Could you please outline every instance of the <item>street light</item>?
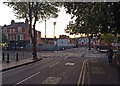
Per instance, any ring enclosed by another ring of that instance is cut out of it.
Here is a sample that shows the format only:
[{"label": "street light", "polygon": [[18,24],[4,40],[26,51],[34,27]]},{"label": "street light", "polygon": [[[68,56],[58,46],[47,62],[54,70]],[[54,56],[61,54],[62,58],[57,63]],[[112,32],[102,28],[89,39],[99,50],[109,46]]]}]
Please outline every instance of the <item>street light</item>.
[{"label": "street light", "polygon": [[45,21],[45,45],[46,43],[46,19]]},{"label": "street light", "polygon": [[53,36],[55,39],[55,28],[56,22],[52,23],[54,24],[54,31]]}]

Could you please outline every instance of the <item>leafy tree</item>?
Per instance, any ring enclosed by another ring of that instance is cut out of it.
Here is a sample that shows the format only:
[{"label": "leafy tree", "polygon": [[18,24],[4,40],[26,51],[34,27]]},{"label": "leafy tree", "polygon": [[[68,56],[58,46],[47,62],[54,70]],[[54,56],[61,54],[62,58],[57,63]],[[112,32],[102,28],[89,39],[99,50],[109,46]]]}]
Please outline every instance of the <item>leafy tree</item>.
[{"label": "leafy tree", "polygon": [[[78,33],[82,33],[83,35],[83,33],[87,35],[89,39],[89,46],[91,42],[90,43],[90,38],[93,36],[100,36],[102,34],[107,34],[109,33],[114,34],[118,34],[119,32],[120,31],[116,32],[116,30],[120,30],[118,26],[120,20],[118,19],[117,19],[119,15],[120,11],[119,9],[120,5],[119,3],[91,3],[93,2],[89,3],[73,2],[71,3],[65,3],[64,5],[66,9],[66,12],[72,15],[71,19],[72,18],[76,18],[75,21],[75,23],[72,28],[69,28],[71,30],[68,30],[68,29],[68,27],[66,31],[69,31],[73,32],[74,34]],[[117,10],[115,10],[116,8],[117,6]],[[90,45],[89,48],[90,50]]]},{"label": "leafy tree", "polygon": [[[26,19],[29,21],[29,30],[30,36],[32,40],[33,48],[33,58],[36,58],[37,57],[36,46],[36,38],[37,34],[35,28],[37,20],[38,22],[40,19],[43,20],[48,19],[52,17],[53,18],[59,17],[58,16],[58,14],[57,14],[59,11],[58,7],[62,5],[58,3],[48,2],[5,2],[6,5],[10,7],[12,7],[14,12],[17,17],[17,18],[21,18]],[[33,29],[33,33],[32,35],[32,31]]]},{"label": "leafy tree", "polygon": [[112,34],[105,34],[103,35],[102,36],[102,37],[104,40],[106,44],[108,44],[109,47],[113,42],[115,38],[116,37]]}]

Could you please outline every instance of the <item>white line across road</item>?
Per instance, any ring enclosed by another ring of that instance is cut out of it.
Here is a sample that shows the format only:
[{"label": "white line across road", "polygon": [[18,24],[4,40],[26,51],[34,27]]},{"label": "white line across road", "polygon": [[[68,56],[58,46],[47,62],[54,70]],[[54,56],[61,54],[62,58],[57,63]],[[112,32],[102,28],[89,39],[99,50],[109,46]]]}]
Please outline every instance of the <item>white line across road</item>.
[{"label": "white line across road", "polygon": [[12,86],[15,86],[22,83],[31,78],[39,74],[41,72],[38,72],[32,75],[27,78],[26,78],[19,82]]},{"label": "white line across road", "polygon": [[54,66],[59,63],[61,62],[58,62],[48,67],[50,68]]}]

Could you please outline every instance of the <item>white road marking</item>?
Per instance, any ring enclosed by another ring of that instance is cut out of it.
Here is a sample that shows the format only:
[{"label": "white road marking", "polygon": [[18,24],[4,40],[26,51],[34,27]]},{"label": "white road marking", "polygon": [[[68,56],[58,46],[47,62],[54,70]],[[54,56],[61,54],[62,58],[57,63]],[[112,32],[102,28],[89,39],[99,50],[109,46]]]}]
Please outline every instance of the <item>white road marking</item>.
[{"label": "white road marking", "polygon": [[59,63],[61,62],[58,62],[48,67],[50,68],[54,66]]},{"label": "white road marking", "polygon": [[47,79],[42,82],[42,84],[58,84],[58,83],[61,79],[62,78],[54,77],[48,77]]},{"label": "white road marking", "polygon": [[22,83],[35,76],[39,74],[41,72],[38,72],[34,74],[25,79],[23,79],[23,80],[19,82],[12,86],[15,86]]},{"label": "white road marking", "polygon": [[86,54],[85,57],[89,57],[100,58],[105,58],[105,55],[103,54]]},{"label": "white road marking", "polygon": [[63,60],[65,60],[69,57],[65,57],[65,59]]},{"label": "white road marking", "polygon": [[72,63],[68,62],[64,64],[67,65],[73,66],[75,63]]}]

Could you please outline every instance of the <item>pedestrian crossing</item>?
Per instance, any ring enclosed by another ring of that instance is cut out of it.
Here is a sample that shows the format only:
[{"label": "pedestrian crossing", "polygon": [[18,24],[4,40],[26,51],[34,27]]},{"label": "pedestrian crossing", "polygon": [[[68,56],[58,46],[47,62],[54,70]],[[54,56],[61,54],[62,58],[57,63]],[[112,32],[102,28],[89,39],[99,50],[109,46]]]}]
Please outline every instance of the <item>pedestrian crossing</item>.
[{"label": "pedestrian crossing", "polygon": [[68,57],[81,57],[82,55],[83,54],[75,53],[67,53],[68,55]]},{"label": "pedestrian crossing", "polygon": [[106,58],[106,55],[104,54],[85,54],[85,57],[91,58],[89,57],[93,58],[91,57],[96,58]]}]

